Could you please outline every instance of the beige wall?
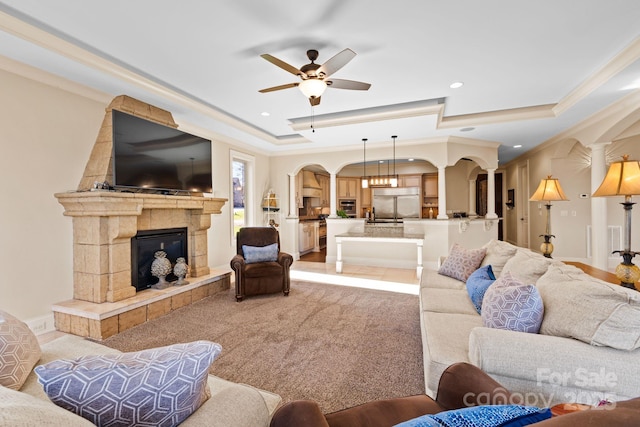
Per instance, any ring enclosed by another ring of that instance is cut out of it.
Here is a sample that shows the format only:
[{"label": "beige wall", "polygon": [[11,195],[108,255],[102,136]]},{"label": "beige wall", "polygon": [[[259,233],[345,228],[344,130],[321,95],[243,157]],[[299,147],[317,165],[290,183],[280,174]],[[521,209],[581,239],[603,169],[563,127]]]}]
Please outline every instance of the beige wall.
[{"label": "beige wall", "polygon": [[104,104],[0,70],[0,140],[3,150],[0,160],[0,186],[4,201],[0,221],[3,242],[0,246],[0,269],[3,275],[0,285],[1,308],[24,320],[49,314],[52,303],[72,297],[72,219],[63,216],[63,208],[52,194],[76,189],[104,116]]}]

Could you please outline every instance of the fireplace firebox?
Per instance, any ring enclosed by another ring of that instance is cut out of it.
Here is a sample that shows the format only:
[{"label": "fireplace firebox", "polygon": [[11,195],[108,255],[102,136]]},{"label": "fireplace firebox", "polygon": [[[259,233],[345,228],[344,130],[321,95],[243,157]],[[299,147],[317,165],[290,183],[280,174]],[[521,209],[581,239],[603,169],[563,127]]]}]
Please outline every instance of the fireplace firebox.
[{"label": "fireplace firebox", "polygon": [[[156,251],[162,251],[166,252],[168,258],[174,266],[177,258],[182,257],[188,260],[187,233],[187,228],[171,228],[173,229],[151,230],[139,231],[135,236],[131,238],[131,275],[132,285],[139,291],[146,289],[157,283],[159,279],[151,274],[151,265],[155,258],[154,255]],[[178,278],[171,272],[166,278],[167,281],[174,281]]]}]

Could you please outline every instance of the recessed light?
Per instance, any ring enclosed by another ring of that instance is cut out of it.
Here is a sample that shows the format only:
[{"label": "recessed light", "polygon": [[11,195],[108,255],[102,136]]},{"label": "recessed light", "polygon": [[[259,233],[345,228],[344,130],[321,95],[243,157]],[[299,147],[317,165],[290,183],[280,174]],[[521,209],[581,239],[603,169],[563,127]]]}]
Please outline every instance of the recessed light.
[{"label": "recessed light", "polygon": [[415,160],[413,158],[409,158],[408,160],[409,162],[413,162]]},{"label": "recessed light", "polygon": [[266,112],[262,112],[261,115],[265,117],[271,116],[270,115],[270,113],[265,111]]},{"label": "recessed light", "polygon": [[520,148],[523,146],[519,144],[518,145],[514,145],[513,148]]},{"label": "recessed light", "polygon": [[464,127],[466,128],[461,128],[460,131],[463,132],[467,132],[475,130],[475,127]]},{"label": "recessed light", "polygon": [[450,88],[455,89],[462,87],[464,84],[465,83],[461,82],[457,81],[459,82],[455,82],[451,84],[450,83]]}]

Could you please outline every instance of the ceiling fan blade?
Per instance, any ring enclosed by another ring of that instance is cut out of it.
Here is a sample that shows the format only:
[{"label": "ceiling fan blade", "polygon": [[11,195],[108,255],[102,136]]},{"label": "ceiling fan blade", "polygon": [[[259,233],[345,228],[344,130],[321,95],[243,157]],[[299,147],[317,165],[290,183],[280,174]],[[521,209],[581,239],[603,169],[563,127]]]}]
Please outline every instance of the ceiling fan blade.
[{"label": "ceiling fan blade", "polygon": [[329,87],[334,88],[340,89],[359,90],[368,90],[371,86],[371,84],[357,81],[341,79],[330,79],[325,81]]},{"label": "ceiling fan blade", "polygon": [[350,49],[347,48],[332,57],[319,67],[316,72],[317,76],[325,75],[322,77],[327,77],[333,74],[344,66],[356,56],[356,53]]},{"label": "ceiling fan blade", "polygon": [[291,88],[296,87],[300,84],[297,82],[293,83],[291,83],[277,86],[263,89],[259,90],[260,93],[264,93]]},{"label": "ceiling fan blade", "polygon": [[310,97],[309,99],[311,106],[316,106],[320,104],[321,97]]},{"label": "ceiling fan blade", "polygon": [[261,57],[273,64],[295,75],[300,76],[306,77],[305,73],[304,73],[297,68],[273,56],[269,54],[262,54]]}]

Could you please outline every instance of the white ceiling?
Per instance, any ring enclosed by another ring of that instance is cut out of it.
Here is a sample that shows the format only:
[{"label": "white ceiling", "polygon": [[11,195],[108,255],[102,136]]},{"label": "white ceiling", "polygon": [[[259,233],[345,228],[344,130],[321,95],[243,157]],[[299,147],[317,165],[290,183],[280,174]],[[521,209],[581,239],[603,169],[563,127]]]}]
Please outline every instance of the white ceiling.
[{"label": "white ceiling", "polygon": [[[125,94],[171,111],[177,122],[223,138],[248,144],[266,153],[314,152],[353,145],[361,148],[362,137],[373,143],[390,143],[392,135],[398,135],[397,144],[442,139],[453,136],[501,143],[498,159],[502,165],[633,91],[640,84],[640,3],[636,0],[544,0],[532,1],[496,0],[396,0],[329,0],[303,3],[291,0],[207,0],[112,0],[108,1],[64,0],[0,0],[0,54],[115,96]],[[328,88],[314,111],[315,133],[307,126],[312,107],[297,88],[262,94],[257,90],[297,81],[297,77],[260,58],[266,52],[298,68],[308,62],[305,51],[319,49],[319,64],[346,48],[352,48],[358,55],[333,77],[372,83],[369,91],[353,91]],[[452,89],[448,86],[455,81],[465,82],[462,88]],[[291,128],[294,121],[301,122],[300,131]]]}]

